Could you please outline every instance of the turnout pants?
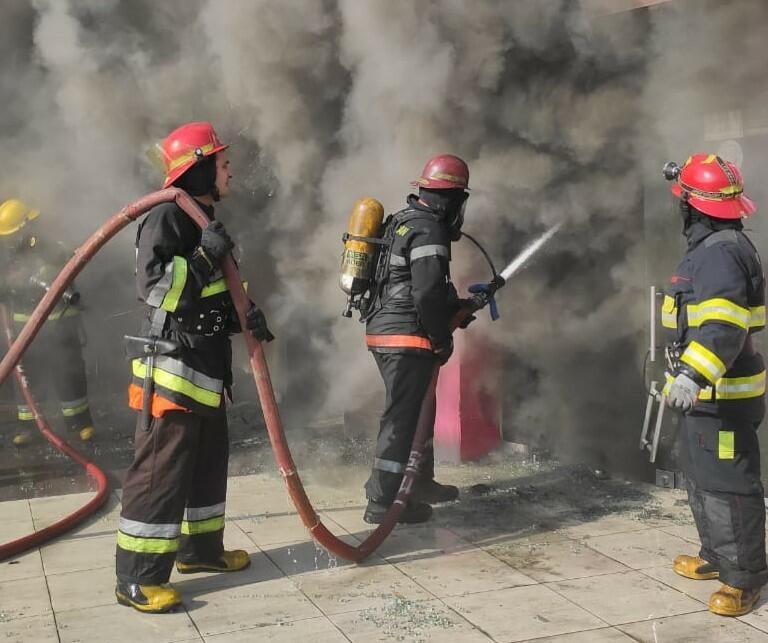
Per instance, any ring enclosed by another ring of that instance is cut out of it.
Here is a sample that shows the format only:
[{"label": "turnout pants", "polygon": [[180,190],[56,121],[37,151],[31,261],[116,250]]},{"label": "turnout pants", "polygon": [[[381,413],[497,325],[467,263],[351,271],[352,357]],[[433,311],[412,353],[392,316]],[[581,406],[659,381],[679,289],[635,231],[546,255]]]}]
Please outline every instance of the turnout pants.
[{"label": "turnout pants", "polygon": [[212,417],[179,411],[168,411],[160,418],[153,418],[150,430],[146,432],[138,419],[135,437],[135,456],[124,483],[117,543],[116,567],[117,577],[126,582],[153,585],[168,582],[175,558],[185,562],[216,561],[222,554],[229,443],[226,413],[223,407]]},{"label": "turnout pants", "polygon": [[[386,353],[372,352],[386,388],[386,398],[385,407],[381,420],[372,472],[365,486],[368,499],[383,504],[391,504],[397,495],[407,463],[416,430],[421,405],[429,385],[436,362],[434,356],[400,353]],[[432,433],[427,440],[420,478],[431,480],[434,476],[434,462],[433,437]],[[434,425],[435,407],[434,403],[431,409],[432,421]]]},{"label": "turnout pants", "polygon": [[[49,320],[42,328],[40,332],[23,357],[22,365],[36,399],[42,398],[47,388],[52,385],[60,402],[61,410],[67,430],[76,431],[93,425],[87,395],[87,384],[80,332],[80,320],[76,317],[66,317],[56,320]],[[22,428],[35,429],[34,415],[16,386],[18,420]]]},{"label": "turnout pants", "polygon": [[681,459],[687,482],[689,502],[701,541],[700,557],[718,567],[721,582],[739,588],[746,589],[762,587],[768,580],[765,546],[765,516],[764,491],[760,475],[760,453],[756,430],[759,423],[714,415],[694,414],[684,416],[679,434]]}]

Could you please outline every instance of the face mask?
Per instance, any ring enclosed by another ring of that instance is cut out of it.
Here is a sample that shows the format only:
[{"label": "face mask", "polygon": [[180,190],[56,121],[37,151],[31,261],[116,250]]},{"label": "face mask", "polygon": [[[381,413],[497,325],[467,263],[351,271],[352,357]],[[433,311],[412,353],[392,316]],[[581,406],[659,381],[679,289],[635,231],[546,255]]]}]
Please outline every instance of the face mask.
[{"label": "face mask", "polygon": [[465,197],[455,216],[451,222],[449,222],[450,235],[451,241],[458,241],[461,236],[461,228],[463,226],[467,200],[469,195],[465,193]]}]

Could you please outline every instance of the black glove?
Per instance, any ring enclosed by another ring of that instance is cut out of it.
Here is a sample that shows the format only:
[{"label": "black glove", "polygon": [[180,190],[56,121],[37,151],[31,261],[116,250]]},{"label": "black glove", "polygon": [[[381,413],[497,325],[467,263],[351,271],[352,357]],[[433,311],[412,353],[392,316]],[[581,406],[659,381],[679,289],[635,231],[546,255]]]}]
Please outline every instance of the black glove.
[{"label": "black glove", "polygon": [[209,226],[204,229],[201,236],[200,247],[211,262],[218,266],[223,259],[229,254],[234,247],[234,244],[224,227],[223,223],[219,221],[213,221]]},{"label": "black glove", "polygon": [[246,314],[246,327],[253,337],[262,342],[270,342],[275,339],[274,335],[268,329],[266,319],[261,309],[253,304]]},{"label": "black glove", "polygon": [[433,348],[433,352],[438,359],[441,365],[444,365],[452,355],[454,346],[452,337],[448,336],[446,339],[439,341],[432,341]]},{"label": "black glove", "polygon": [[[463,311],[461,310],[474,312],[476,309],[473,299],[462,298],[456,300],[455,309],[456,313]],[[465,329],[476,319],[475,315],[470,313],[459,325],[459,328]]]}]

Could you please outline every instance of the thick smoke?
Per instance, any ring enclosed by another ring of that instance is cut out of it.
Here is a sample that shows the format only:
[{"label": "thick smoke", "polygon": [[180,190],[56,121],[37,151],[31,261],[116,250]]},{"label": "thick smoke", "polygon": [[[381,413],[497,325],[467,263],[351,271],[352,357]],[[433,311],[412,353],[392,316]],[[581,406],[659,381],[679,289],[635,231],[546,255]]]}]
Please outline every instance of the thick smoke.
[{"label": "thick smoke", "polygon": [[[380,199],[390,213],[402,207],[411,181],[432,154],[451,151],[469,160],[472,176],[466,230],[484,240],[499,264],[510,258],[530,239],[558,221],[564,225],[545,252],[500,295],[504,318],[492,326],[483,315],[467,337],[486,335],[504,355],[503,368],[477,384],[497,388],[503,395],[505,432],[510,439],[540,441],[574,457],[597,460],[633,446],[642,408],[640,376],[645,318],[642,208],[644,171],[657,164],[651,99],[665,91],[663,43],[681,32],[646,10],[598,19],[569,0],[506,1],[421,0],[396,5],[384,0],[265,1],[147,0],[16,0],[2,3],[2,84],[7,103],[0,120],[5,162],[0,184],[3,196],[19,195],[40,206],[58,236],[75,245],[122,205],[157,187],[161,177],[144,158],[144,151],[176,125],[189,120],[211,120],[231,147],[237,193],[220,207],[221,216],[238,239],[241,264],[279,339],[270,354],[288,423],[303,424],[381,401],[374,365],[364,349],[361,325],[338,317],[344,301],[336,276],[346,218],[355,199],[367,195]],[[91,310],[90,327],[110,329],[93,334],[92,351],[101,355],[109,388],[122,394],[126,374],[116,358],[120,331],[134,331],[135,315],[113,317],[137,306],[133,292],[131,234],[127,234],[80,280]],[[474,251],[459,244],[453,270],[459,285],[487,278],[487,269]],[[252,395],[248,386],[237,393],[241,399]]]}]

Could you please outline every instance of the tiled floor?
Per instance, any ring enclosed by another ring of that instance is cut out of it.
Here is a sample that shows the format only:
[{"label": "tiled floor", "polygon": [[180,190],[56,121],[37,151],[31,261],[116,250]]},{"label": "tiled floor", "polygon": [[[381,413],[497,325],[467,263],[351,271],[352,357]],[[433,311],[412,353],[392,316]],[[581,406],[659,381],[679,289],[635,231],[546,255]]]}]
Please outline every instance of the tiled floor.
[{"label": "tiled floor", "polygon": [[[0,563],[0,642],[129,643],[296,641],[318,643],[386,641],[534,641],[560,643],[768,642],[768,599],[746,618],[719,618],[706,611],[707,596],[719,586],[715,581],[695,582],[674,575],[669,563],[677,553],[696,551],[695,535],[682,494],[623,482],[599,482],[556,471],[528,471],[524,481],[509,477],[491,495],[472,495],[470,482],[488,480],[481,466],[440,469],[441,478],[464,486],[462,501],[437,508],[434,520],[426,525],[400,526],[378,552],[362,565],[354,565],[326,553],[308,538],[277,477],[263,474],[231,479],[225,544],[250,551],[253,565],[241,574],[171,577],[185,599],[184,608],[167,615],[143,615],[114,603],[114,531],[119,510],[118,494],[113,494],[107,507],[87,524],[45,547]],[[316,474],[310,492],[327,527],[355,545],[367,535],[358,485],[322,487]],[[0,503],[0,542],[47,525],[87,500],[89,493]],[[364,472],[352,471],[346,480],[362,480]]]}]

